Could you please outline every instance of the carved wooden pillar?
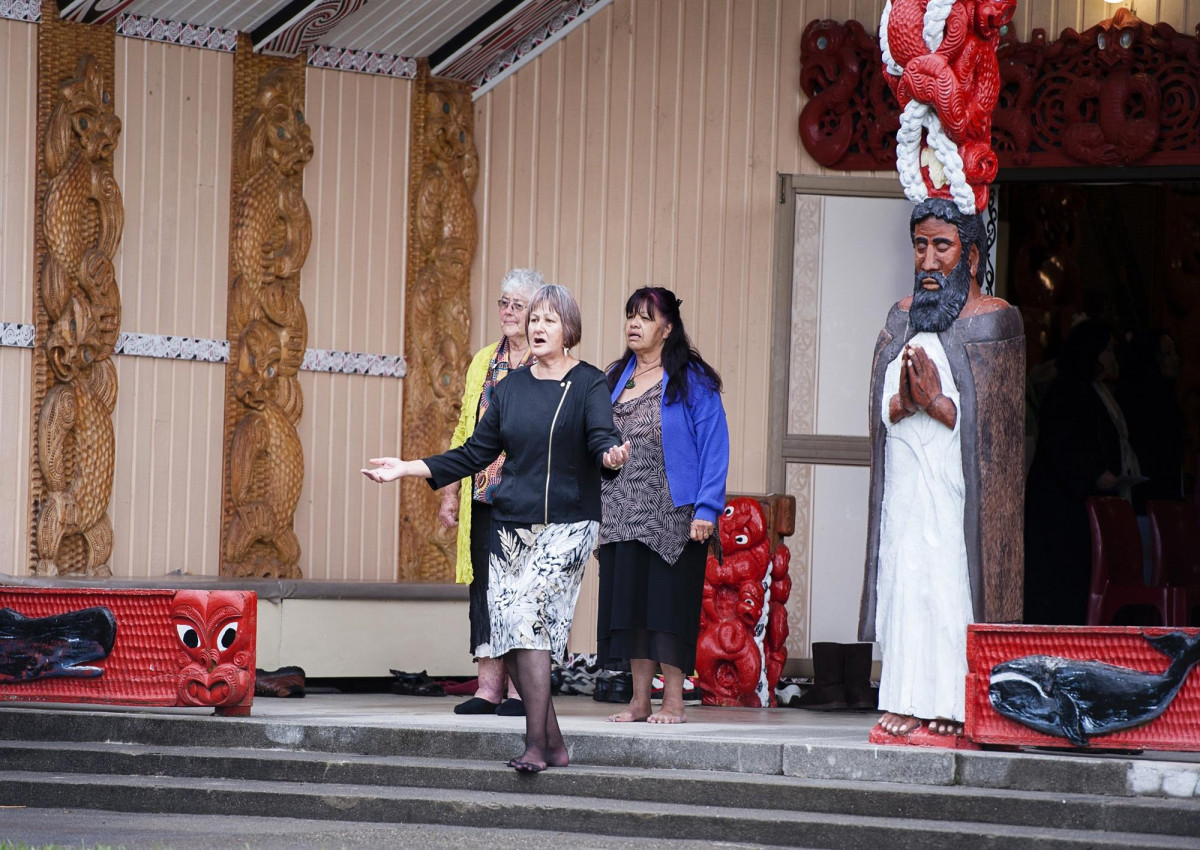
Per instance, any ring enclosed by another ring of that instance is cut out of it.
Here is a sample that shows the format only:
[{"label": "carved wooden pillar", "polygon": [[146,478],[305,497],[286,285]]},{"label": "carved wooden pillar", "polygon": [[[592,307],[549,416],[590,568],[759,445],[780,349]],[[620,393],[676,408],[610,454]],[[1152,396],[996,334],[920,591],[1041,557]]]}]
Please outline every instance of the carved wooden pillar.
[{"label": "carved wooden pillar", "polygon": [[299,291],[301,269],[311,244],[312,224],[302,192],[302,170],[314,155],[310,129],[304,121],[304,59],[283,60],[254,53],[248,37],[240,35],[234,69],[234,143],[231,203],[230,293],[227,326],[231,349],[226,378],[223,456],[224,477],[220,574],[224,575],[287,578],[300,578],[300,546],[292,525],[304,475],[303,450],[296,431],[304,406],[297,375],[307,347],[307,323]]},{"label": "carved wooden pillar", "polygon": [[[429,77],[428,62],[420,59],[413,103],[410,166],[409,240],[406,288],[406,356],[409,364],[404,390],[402,457],[419,459],[445,450],[458,419],[466,368],[470,362],[469,335],[470,271],[478,239],[473,198],[479,166],[473,133],[473,107],[469,85]],[[456,532],[443,530],[436,518],[439,497],[421,480],[402,480],[400,557],[398,581],[453,581]]]},{"label": "carved wooden pillar", "polygon": [[38,146],[36,150],[35,295],[36,344],[33,358],[29,534],[31,571],[38,575],[111,576],[112,524],[107,512],[114,471],[113,411],[117,394],[117,377],[111,358],[120,328],[121,306],[112,262],[124,228],[121,193],[113,175],[113,156],[121,128],[113,97],[115,31],[61,21],[55,3],[45,0],[38,35]]}]

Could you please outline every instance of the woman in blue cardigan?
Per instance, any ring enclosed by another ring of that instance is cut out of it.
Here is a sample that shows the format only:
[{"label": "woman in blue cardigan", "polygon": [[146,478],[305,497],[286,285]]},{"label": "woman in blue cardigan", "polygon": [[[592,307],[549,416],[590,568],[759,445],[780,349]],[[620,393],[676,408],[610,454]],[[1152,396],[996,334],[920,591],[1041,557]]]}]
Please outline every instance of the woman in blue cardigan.
[{"label": "woman in blue cardigan", "polygon": [[[601,663],[614,668],[627,659],[633,672],[633,698],[628,708],[608,718],[617,722],[684,723],[683,678],[694,669],[708,545],[724,506],[729,443],[719,375],[696,351],[685,331],[679,309],[681,301],[668,289],[653,287],[636,290],[626,303],[626,352],[607,369],[615,423],[632,450],[621,476],[602,482],[603,519],[600,532],[598,646]],[[664,693],[660,712],[651,713],[651,685],[656,666],[662,666]]]}]

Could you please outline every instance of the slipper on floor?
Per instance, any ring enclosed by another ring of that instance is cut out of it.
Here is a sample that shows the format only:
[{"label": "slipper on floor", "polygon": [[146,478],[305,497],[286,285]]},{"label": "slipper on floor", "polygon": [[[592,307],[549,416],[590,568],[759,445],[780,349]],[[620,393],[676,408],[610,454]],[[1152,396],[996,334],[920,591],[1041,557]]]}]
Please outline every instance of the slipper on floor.
[{"label": "slipper on floor", "polygon": [[499,705],[478,697],[472,697],[472,698],[454,707],[454,713],[459,714],[496,714]]},{"label": "slipper on floor", "polygon": [[526,712],[522,700],[514,698],[506,698],[495,711],[496,715],[507,716],[525,716]]}]

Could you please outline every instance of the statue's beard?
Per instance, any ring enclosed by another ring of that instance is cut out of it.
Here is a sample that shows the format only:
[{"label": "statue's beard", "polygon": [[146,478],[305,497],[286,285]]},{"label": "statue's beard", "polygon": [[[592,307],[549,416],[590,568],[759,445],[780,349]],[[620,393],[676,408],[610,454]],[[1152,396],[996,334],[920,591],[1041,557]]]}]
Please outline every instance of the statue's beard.
[{"label": "statue's beard", "polygon": [[[914,280],[914,290],[909,319],[912,328],[917,332],[934,332],[939,333],[948,329],[958,317],[969,296],[971,277],[968,259],[964,256],[948,276],[936,271],[916,270]],[[926,291],[921,282],[929,278],[937,282],[940,288]]]}]

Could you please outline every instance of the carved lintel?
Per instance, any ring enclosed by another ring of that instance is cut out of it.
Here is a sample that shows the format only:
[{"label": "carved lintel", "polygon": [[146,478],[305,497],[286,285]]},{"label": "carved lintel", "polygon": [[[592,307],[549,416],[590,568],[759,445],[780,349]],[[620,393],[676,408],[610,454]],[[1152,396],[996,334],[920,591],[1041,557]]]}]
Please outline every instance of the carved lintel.
[{"label": "carved lintel", "polygon": [[[409,370],[405,385],[402,436],[402,457],[420,458],[445,451],[458,419],[465,372],[470,360],[469,335],[470,270],[477,244],[477,225],[473,198],[479,167],[473,132],[473,108],[468,85],[429,77],[428,63],[420,61],[414,99],[410,162],[409,245],[405,334]],[[399,581],[452,581],[456,554],[454,533],[443,530],[436,520],[438,498],[423,481],[402,480]]]},{"label": "carved lintel", "polygon": [[122,129],[113,98],[114,34],[110,31],[61,21],[54,3],[45,2],[38,37],[38,125],[34,304],[36,335],[33,362],[29,534],[31,571],[39,575],[109,576],[114,531],[107,512],[112,488],[115,446],[112,419],[117,393],[116,373],[111,358],[120,329],[121,303],[112,262],[123,231],[124,212],[120,190],[113,175],[113,156]]},{"label": "carved lintel", "polygon": [[299,296],[300,274],[312,240],[312,222],[303,196],[302,171],[313,155],[311,132],[304,118],[304,71],[302,62],[255,55],[244,35],[235,59],[235,127],[231,204],[230,292],[227,329],[231,350],[226,382],[221,556],[221,575],[285,578],[300,578],[300,546],[292,525],[304,474],[303,450],[295,428],[303,412],[303,399],[297,376],[307,345],[307,318]]}]

